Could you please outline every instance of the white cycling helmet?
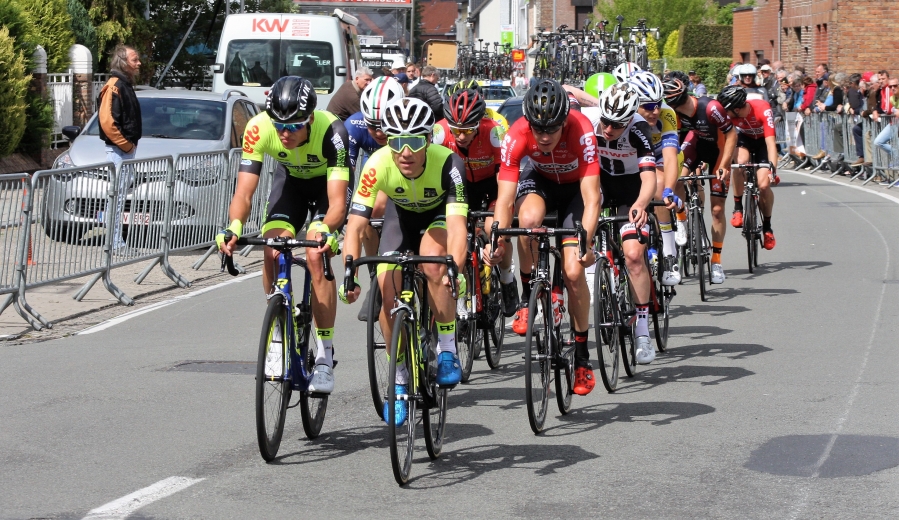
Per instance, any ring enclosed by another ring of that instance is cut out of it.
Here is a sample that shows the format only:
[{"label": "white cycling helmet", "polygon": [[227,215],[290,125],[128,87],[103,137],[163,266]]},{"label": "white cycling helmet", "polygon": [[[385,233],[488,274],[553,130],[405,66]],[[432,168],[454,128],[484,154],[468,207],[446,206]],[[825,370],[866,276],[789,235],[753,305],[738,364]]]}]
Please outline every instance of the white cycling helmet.
[{"label": "white cycling helmet", "polygon": [[640,96],[636,89],[629,83],[623,82],[614,85],[601,93],[599,100],[600,117],[607,120],[617,123],[629,122],[636,113],[640,103]]},{"label": "white cycling helmet", "polygon": [[382,131],[388,136],[413,135],[430,135],[435,119],[432,110],[424,101],[416,98],[403,98],[389,103],[382,109],[381,122]]},{"label": "white cycling helmet", "polygon": [[374,124],[380,124],[381,118],[381,109],[394,100],[401,99],[404,97],[404,92],[402,87],[394,77],[381,76],[372,81],[362,92],[360,100],[361,111],[364,118],[367,122]]},{"label": "white cycling helmet", "polygon": [[664,95],[662,83],[654,73],[646,71],[641,71],[632,75],[628,81],[637,91],[639,95],[639,103],[647,103],[660,102]]},{"label": "white cycling helmet", "polygon": [[627,82],[634,73],[642,71],[642,69],[636,63],[632,62],[627,62],[619,64],[614,70],[613,74],[619,82]]},{"label": "white cycling helmet", "polygon": [[734,75],[738,76],[747,75],[753,75],[753,76],[757,75],[757,70],[755,66],[751,64],[743,64],[735,67]]}]

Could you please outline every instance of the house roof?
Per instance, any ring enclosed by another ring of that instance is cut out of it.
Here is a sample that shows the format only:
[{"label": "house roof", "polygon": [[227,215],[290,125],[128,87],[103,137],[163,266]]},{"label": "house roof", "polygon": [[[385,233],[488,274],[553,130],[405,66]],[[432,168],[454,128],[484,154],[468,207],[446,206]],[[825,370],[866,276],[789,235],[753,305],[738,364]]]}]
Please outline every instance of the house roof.
[{"label": "house roof", "polygon": [[422,19],[420,31],[421,36],[436,35],[444,36],[446,33],[455,32],[455,24],[458,14],[458,5],[456,0],[424,0],[419,2],[422,6]]}]

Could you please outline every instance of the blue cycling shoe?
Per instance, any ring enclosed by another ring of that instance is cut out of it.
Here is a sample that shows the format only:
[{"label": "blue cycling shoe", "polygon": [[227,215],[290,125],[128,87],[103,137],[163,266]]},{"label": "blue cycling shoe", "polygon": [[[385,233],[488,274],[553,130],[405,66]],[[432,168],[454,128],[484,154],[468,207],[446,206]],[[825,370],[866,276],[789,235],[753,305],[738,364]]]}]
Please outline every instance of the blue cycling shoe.
[{"label": "blue cycling shoe", "polygon": [[461,363],[456,353],[446,352],[441,352],[438,356],[438,365],[436,379],[437,384],[443,386],[456,385],[461,381],[462,375]]},{"label": "blue cycling shoe", "polygon": [[[406,400],[398,400],[395,401],[395,426],[401,426],[405,423],[407,416],[408,404]],[[395,387],[395,392],[397,396],[408,395],[407,385],[396,384]],[[389,415],[389,401],[385,400],[383,405],[382,416],[385,423],[388,421]]]}]

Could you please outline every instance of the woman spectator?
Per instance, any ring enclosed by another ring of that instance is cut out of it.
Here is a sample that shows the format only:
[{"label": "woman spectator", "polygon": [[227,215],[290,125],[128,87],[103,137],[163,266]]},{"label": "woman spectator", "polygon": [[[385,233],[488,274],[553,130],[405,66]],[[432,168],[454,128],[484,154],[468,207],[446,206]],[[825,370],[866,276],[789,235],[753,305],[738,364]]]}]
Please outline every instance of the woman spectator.
[{"label": "woman spectator", "polygon": [[802,81],[803,94],[801,103],[798,111],[805,113],[807,115],[811,113],[811,108],[817,92],[817,85],[814,79],[808,76],[804,76],[801,81]]},{"label": "woman spectator", "polygon": [[702,82],[701,76],[695,74],[691,77],[691,81],[693,84],[693,92],[696,97],[701,97],[707,95],[707,88]]},{"label": "woman spectator", "polygon": [[[844,72],[822,77],[821,88],[826,90],[827,94],[821,94],[819,89],[819,99],[815,104],[815,112],[842,114],[843,110],[844,96],[843,85],[848,77]],[[834,122],[822,120],[820,124],[821,151],[812,158],[817,159],[822,159],[832,152],[838,154],[843,154],[842,139],[842,125]],[[832,147],[827,147],[827,124],[832,124]],[[823,96],[823,101],[819,100]]]}]

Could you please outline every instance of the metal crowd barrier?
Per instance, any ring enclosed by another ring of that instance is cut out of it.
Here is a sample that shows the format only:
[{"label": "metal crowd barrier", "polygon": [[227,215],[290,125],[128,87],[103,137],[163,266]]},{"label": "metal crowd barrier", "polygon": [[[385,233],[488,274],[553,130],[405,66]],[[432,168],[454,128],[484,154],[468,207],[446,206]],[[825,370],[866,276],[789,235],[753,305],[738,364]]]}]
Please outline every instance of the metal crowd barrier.
[{"label": "metal crowd barrier", "polygon": [[870,137],[872,144],[870,157],[866,156],[866,160],[871,162],[874,176],[878,176],[889,183],[888,187],[891,188],[899,182],[897,174],[899,167],[899,138],[897,138],[897,129],[899,129],[899,120],[891,116],[881,116],[877,122],[866,118],[863,122],[863,136],[866,138]]},{"label": "metal crowd barrier", "polygon": [[[26,291],[32,288],[93,275],[73,297],[80,301],[101,277],[106,289],[125,305],[133,305],[133,300],[116,286],[110,278],[111,269],[139,262],[152,261],[134,280],[140,284],[157,264],[171,280],[181,287],[189,287],[191,282],[175,271],[168,260],[171,253],[210,246],[195,268],[215,251],[214,235],[228,224],[228,207],[234,192],[240,160],[240,149],[228,152],[196,153],[124,161],[118,171],[113,162],[37,172],[31,176],[24,174],[1,175],[0,183],[0,314],[12,303],[20,315],[37,330],[53,325],[26,302]],[[252,211],[245,228],[245,235],[258,234],[271,183],[274,161],[268,158],[254,197]],[[130,176],[127,193],[119,193],[115,188],[119,174]],[[116,208],[120,201],[123,206],[122,215],[116,230]]]}]

